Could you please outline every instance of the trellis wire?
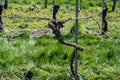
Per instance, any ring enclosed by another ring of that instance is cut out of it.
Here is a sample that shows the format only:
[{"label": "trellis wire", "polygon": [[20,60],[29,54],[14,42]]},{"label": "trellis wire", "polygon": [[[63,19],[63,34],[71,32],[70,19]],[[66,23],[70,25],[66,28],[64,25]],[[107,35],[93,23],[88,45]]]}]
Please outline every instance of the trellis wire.
[{"label": "trellis wire", "polygon": [[[0,14],[0,17],[9,18],[11,19],[14,18],[27,19],[25,18],[34,19],[43,20],[48,21],[49,20],[53,20],[53,18],[42,17],[36,16],[1,16]],[[67,21],[65,20],[72,21],[73,21],[77,19],[79,20],[82,19],[91,19],[96,22],[97,26],[98,24],[99,29],[101,29],[99,22],[92,16],[87,16],[85,17],[73,18],[59,19],[57,20]]]}]

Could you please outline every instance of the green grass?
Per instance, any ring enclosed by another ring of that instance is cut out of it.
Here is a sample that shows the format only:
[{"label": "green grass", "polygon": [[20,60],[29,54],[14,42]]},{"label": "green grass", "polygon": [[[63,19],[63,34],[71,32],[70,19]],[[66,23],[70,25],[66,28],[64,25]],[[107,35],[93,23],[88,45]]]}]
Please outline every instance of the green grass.
[{"label": "green grass", "polygon": [[[14,46],[9,42],[7,40],[4,33],[0,31],[0,45],[1,43],[0,50],[0,80],[19,80],[23,79],[23,75],[26,71],[31,70],[34,74],[32,80],[67,80],[74,79],[71,75],[71,73],[69,67],[70,58],[73,51],[73,48],[60,44],[56,39],[53,34],[46,34],[39,37],[33,38],[31,38],[29,33],[26,31],[23,32],[18,34],[9,34],[11,42],[12,41],[14,45]],[[119,80],[120,78],[120,53],[120,47],[119,49],[120,43],[120,18],[119,14],[120,12],[120,8],[118,4],[115,13],[109,13],[107,18],[109,25],[109,30],[108,34],[102,36],[98,35],[95,35],[96,31],[100,31],[97,24],[91,19],[81,19],[79,22],[79,36],[78,34],[79,39],[78,43],[84,47],[85,48],[83,52],[79,52],[78,61],[78,71],[84,80]],[[18,1],[14,0],[11,0],[9,6],[8,10],[4,11],[2,15],[11,16],[19,15],[26,16],[33,16],[48,17],[52,17],[52,7],[49,1],[49,5],[48,8],[44,9],[43,6],[43,1],[35,0],[34,1],[28,0],[22,0]],[[38,29],[42,29],[47,27],[48,21],[42,21],[34,19],[29,19],[3,18],[4,25],[6,30],[9,29],[22,29],[20,28],[28,29],[32,29],[36,28]],[[79,17],[88,16],[94,16],[94,17],[101,25],[101,10],[100,3],[102,2],[94,2],[96,1],[90,2],[84,1],[84,9],[79,13]],[[75,16],[74,8],[75,0],[72,0],[71,4],[70,5],[68,0],[67,0],[63,4],[64,0],[61,0],[57,2],[62,5],[58,14],[57,15],[58,19],[66,19],[70,17],[74,18]],[[73,43],[74,39],[74,35],[70,34],[68,34],[71,27],[74,27],[75,22],[73,21],[69,21],[71,22],[66,23],[64,28],[61,30],[63,33],[65,40],[72,41]],[[39,8],[31,12],[29,9],[32,5],[33,4],[37,4],[35,5]],[[108,4],[112,5],[111,4],[110,1]],[[97,15],[100,14],[99,16]]]}]

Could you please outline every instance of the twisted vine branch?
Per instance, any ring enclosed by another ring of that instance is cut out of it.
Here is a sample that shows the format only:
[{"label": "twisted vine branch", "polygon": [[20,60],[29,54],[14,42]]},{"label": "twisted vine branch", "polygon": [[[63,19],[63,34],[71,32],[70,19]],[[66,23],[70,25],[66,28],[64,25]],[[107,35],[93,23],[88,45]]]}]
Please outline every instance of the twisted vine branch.
[{"label": "twisted vine branch", "polygon": [[48,25],[52,30],[59,42],[66,45],[71,46],[75,48],[77,48],[77,49],[82,51],[83,49],[81,46],[75,43],[72,43],[64,40],[60,31],[60,28],[63,27],[63,23],[58,22],[60,21],[51,20],[48,24]]},{"label": "twisted vine branch", "polygon": [[[82,51],[83,51],[83,47],[82,47],[79,45],[75,43],[69,42],[64,40],[61,33],[60,28],[64,27],[64,24],[70,20],[72,19],[70,18],[64,21],[57,21],[56,19],[56,15],[58,11],[60,6],[58,5],[54,5],[53,8],[53,20],[50,20],[49,24],[48,22],[48,25],[52,30],[59,42],[65,45],[70,46],[75,48],[72,55],[70,63],[70,68],[73,76],[77,75],[75,73],[75,68],[73,64],[74,64],[75,58],[76,57],[75,54],[76,49]],[[76,79],[80,80],[80,78],[78,74],[77,73],[78,78]]]}]

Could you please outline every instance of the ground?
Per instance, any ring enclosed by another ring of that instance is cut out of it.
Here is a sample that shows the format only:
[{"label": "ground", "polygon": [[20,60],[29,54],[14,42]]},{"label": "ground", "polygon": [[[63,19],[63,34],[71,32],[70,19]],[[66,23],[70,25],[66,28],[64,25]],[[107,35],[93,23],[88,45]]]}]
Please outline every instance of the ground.
[{"label": "ground", "polygon": [[[55,37],[53,33],[52,35],[51,29],[48,28],[48,24],[49,20],[44,21],[44,20],[26,18],[20,19],[22,18],[9,18],[3,17],[4,26],[5,32],[1,31],[0,34],[0,45],[1,43],[0,50],[0,79],[3,80],[20,80],[24,78],[24,73],[28,72],[26,71],[30,71],[33,73],[32,78],[32,80],[74,80],[74,78],[71,74],[69,66],[70,58],[73,51],[73,48],[60,44]],[[79,33],[78,38],[79,36],[78,44],[84,47],[84,51],[80,52],[79,51],[78,62],[78,71],[81,76],[84,80],[119,80],[120,78],[120,47],[119,49],[120,41],[120,34],[119,36],[120,30],[120,7],[118,4],[114,13],[108,13],[107,20],[109,25],[109,29],[108,33],[104,35],[101,35],[97,34],[101,31],[99,28],[98,24],[96,24],[96,20],[98,22],[101,27],[101,2],[97,1],[89,2],[91,1],[84,1],[83,7],[82,11],[79,12],[79,17],[81,18],[82,17],[91,16],[95,18],[95,21],[90,18],[91,19],[80,19],[79,22]],[[3,15],[4,16],[25,16],[23,17],[31,16],[35,16],[51,18],[52,16],[52,6],[50,2],[49,3],[48,8],[44,8],[43,5],[44,7],[43,1],[39,2],[38,0],[30,1],[22,0],[20,1],[13,0],[9,1],[9,6],[8,10],[4,10]],[[69,18],[74,18],[75,16],[75,0],[71,3],[70,3],[66,1],[62,0],[57,2],[59,3],[57,4],[61,4],[61,6],[60,10],[57,15],[57,19],[61,20],[65,20]],[[74,42],[74,34],[70,34],[69,32],[72,27],[75,27],[75,20],[73,20],[68,22],[63,26],[66,26],[60,30],[63,34],[64,39],[68,41]],[[29,9],[31,8],[34,3],[38,7],[34,10]],[[112,2],[107,2],[108,7],[109,5],[109,11],[111,8]]]}]

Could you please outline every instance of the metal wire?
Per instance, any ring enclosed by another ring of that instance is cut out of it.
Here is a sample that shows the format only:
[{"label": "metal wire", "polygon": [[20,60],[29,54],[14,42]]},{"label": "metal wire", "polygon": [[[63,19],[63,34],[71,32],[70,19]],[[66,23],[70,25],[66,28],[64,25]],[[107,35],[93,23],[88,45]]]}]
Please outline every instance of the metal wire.
[{"label": "metal wire", "polygon": [[[79,13],[78,8],[78,0],[76,0],[76,18],[75,21],[76,23],[75,27],[76,25],[75,32],[75,43],[78,44],[78,11]],[[75,49],[75,76],[76,80],[78,80],[78,51],[76,47]]]},{"label": "metal wire", "polygon": [[44,18],[37,16],[0,16],[0,17],[11,18],[18,18],[23,19],[27,18],[32,19],[45,20],[52,20],[52,18],[45,18],[44,16]]}]

